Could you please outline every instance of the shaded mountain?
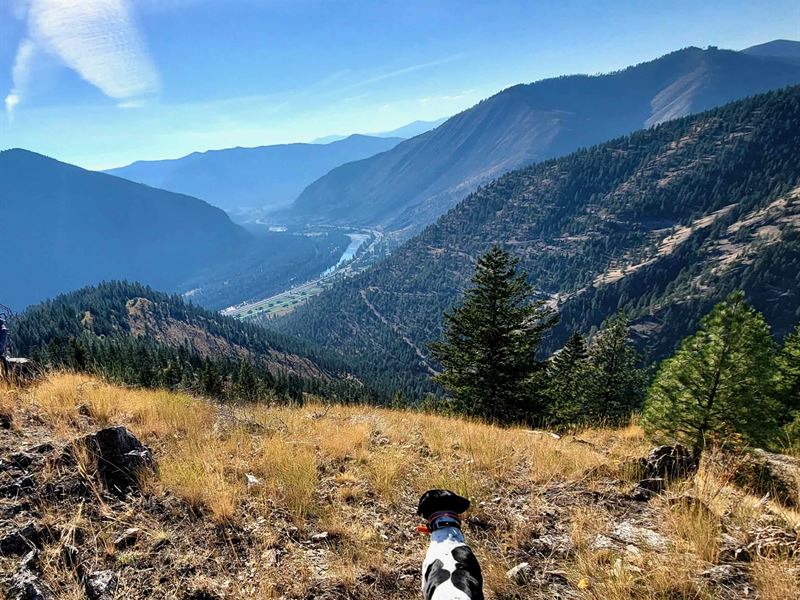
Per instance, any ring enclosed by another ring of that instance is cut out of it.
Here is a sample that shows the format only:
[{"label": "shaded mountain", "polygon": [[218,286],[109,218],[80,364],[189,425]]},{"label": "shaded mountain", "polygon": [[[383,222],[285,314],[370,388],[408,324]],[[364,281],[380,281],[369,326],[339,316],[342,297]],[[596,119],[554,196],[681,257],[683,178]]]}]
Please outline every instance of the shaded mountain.
[{"label": "shaded mountain", "polygon": [[69,293],[30,307],[12,320],[12,349],[16,355],[32,357],[43,364],[66,366],[90,372],[100,372],[126,382],[151,387],[166,386],[196,389],[202,373],[212,367],[217,375],[236,378],[244,363],[260,371],[271,386],[280,380],[297,391],[323,390],[362,397],[369,392],[355,381],[339,359],[330,354],[313,349],[289,337],[206,310],[184,301],[180,296],[161,293],[137,283],[110,282]]},{"label": "shaded mountain", "polygon": [[434,130],[401,143],[388,152],[336,168],[304,190],[293,205],[290,214],[303,221],[314,220],[336,224],[380,225],[391,230],[407,229],[412,232],[433,221],[472,190],[509,170],[564,154],[646,127],[757,93],[800,82],[800,66],[784,60],[719,49],[688,48],[617,72],[598,76],[574,75],[511,87],[453,117]]},{"label": "shaded mountain", "polygon": [[430,389],[427,344],[440,336],[443,312],[456,303],[470,279],[477,258],[496,243],[516,254],[543,298],[560,311],[561,323],[548,343],[550,351],[558,347],[571,330],[589,333],[617,309],[630,313],[640,344],[651,359],[670,353],[676,341],[694,330],[701,315],[729,292],[742,288],[781,336],[800,319],[800,163],[797,159],[797,143],[800,132],[800,86],[747,99],[692,117],[679,119],[591,148],[507,174],[475,192],[383,262],[362,275],[339,284],[282,319],[270,322],[274,328],[346,354],[366,374],[417,393]]},{"label": "shaded mountain", "polygon": [[353,135],[341,140],[326,144],[287,144],[247,148],[234,148],[193,153],[178,159],[154,161],[139,161],[130,165],[106,171],[107,173],[152,186],[201,198],[214,205],[234,213],[247,209],[259,208],[270,209],[290,204],[306,186],[332,169],[345,163],[365,158],[392,148],[401,140],[397,138],[374,137],[363,135]]},{"label": "shaded mountain", "polygon": [[254,235],[235,225],[222,210],[192,197],[156,189],[105,174],[89,171],[23,150],[0,151],[0,209],[6,258],[3,267],[0,301],[16,309],[57,294],[108,279],[136,280],[171,291],[196,289],[196,299],[213,307],[223,307],[287,284],[294,277],[315,276],[335,262],[348,240],[342,233],[311,238],[283,233]]},{"label": "shaded mountain", "polygon": [[6,259],[4,263],[2,301],[16,308],[58,293],[109,278],[137,279],[162,288],[172,289],[199,270],[246,250],[250,235],[232,222],[223,211],[195,198],[159,190],[107,175],[89,171],[23,150],[15,149],[0,152],[0,210]]},{"label": "shaded mountain", "polygon": [[743,53],[755,56],[779,58],[787,59],[795,61],[800,61],[800,42],[791,40],[778,39],[742,50]]}]

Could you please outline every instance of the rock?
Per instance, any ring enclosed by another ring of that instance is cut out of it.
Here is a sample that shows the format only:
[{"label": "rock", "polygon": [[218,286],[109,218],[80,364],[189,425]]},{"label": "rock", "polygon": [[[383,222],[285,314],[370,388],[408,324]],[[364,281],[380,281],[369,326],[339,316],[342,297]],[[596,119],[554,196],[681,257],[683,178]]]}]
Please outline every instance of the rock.
[{"label": "rock", "polygon": [[643,467],[645,478],[660,478],[673,479],[684,478],[695,472],[698,465],[697,461],[684,446],[678,444],[674,446],[662,446],[654,448],[645,459]]},{"label": "rock", "polygon": [[29,492],[35,489],[35,479],[31,474],[27,474],[6,485],[0,486],[0,497],[9,498],[15,498],[26,495]]},{"label": "rock", "polygon": [[25,554],[36,548],[41,538],[41,531],[34,523],[30,523],[0,538],[0,554],[7,556],[17,556]]},{"label": "rock", "polygon": [[15,573],[8,582],[8,586],[6,598],[13,600],[50,600],[53,596],[51,590],[40,580],[37,571],[39,554],[38,550],[34,549],[27,553],[18,565]]},{"label": "rock", "polygon": [[135,543],[138,539],[140,532],[140,528],[128,528],[119,536],[113,541],[114,545],[119,549],[125,548]]},{"label": "rock", "polygon": [[98,571],[90,573],[84,580],[84,586],[85,592],[89,600],[114,600],[118,583],[117,575],[114,571]]},{"label": "rock", "polygon": [[669,543],[667,538],[660,534],[650,529],[635,526],[629,522],[624,522],[616,525],[612,536],[624,542],[641,548],[645,547],[652,550],[662,550],[666,549]]},{"label": "rock", "polygon": [[737,566],[724,564],[726,565],[716,565],[701,573],[701,577],[709,581],[719,587],[736,587],[747,583],[747,574],[743,569]]},{"label": "rock", "polygon": [[11,577],[6,595],[7,600],[52,600],[54,597],[48,586],[39,579],[38,575],[29,570],[20,570]]},{"label": "rock", "polygon": [[327,532],[322,532],[312,535],[311,538],[310,538],[312,542],[323,542],[328,540],[329,538],[329,533]]},{"label": "rock", "polygon": [[657,494],[650,490],[644,488],[637,485],[634,489],[631,494],[632,499],[642,502],[646,502],[653,498]]},{"label": "rock", "polygon": [[768,495],[789,508],[800,506],[800,497],[797,483],[800,479],[800,460],[784,455],[772,453],[759,449],[754,449],[747,458],[738,465],[734,477],[734,482],[747,491],[758,496]]},{"label": "rock", "polygon": [[25,470],[33,462],[33,458],[28,454],[24,452],[19,452],[12,454],[9,458],[9,462],[17,468],[21,470]]},{"label": "rock", "polygon": [[530,581],[533,576],[533,569],[529,562],[523,562],[506,571],[506,577],[517,585],[523,585]]},{"label": "rock", "polygon": [[155,472],[156,465],[151,451],[138,440],[129,430],[121,426],[117,426],[100,430],[94,434],[86,436],[80,440],[97,458],[98,472],[102,481],[108,489],[123,498],[129,491],[139,491],[139,477],[142,471]]}]

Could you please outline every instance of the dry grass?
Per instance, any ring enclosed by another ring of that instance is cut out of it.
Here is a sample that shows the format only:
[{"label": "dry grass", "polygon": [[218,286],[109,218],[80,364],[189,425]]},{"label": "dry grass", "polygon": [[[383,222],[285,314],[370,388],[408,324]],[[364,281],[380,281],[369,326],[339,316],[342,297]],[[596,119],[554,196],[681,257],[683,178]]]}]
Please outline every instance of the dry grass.
[{"label": "dry grass", "polygon": [[[605,493],[625,495],[632,485],[621,461],[646,454],[650,447],[639,427],[585,430],[559,439],[520,428],[500,429],[485,424],[426,414],[361,407],[308,405],[302,408],[256,406],[220,407],[181,393],[118,388],[81,375],[55,374],[27,391],[0,387],[0,412],[33,411],[65,439],[105,424],[124,424],[155,449],[159,466],[159,480],[148,482],[149,494],[171,492],[183,500],[197,519],[207,515],[219,530],[257,530],[256,558],[238,557],[231,568],[251,570],[230,597],[286,598],[323,596],[315,586],[337,584],[347,589],[364,588],[370,592],[358,598],[401,598],[399,570],[411,564],[411,573],[421,560],[427,540],[411,532],[417,499],[427,488],[444,487],[471,497],[474,517],[487,525],[467,531],[484,568],[490,599],[538,597],[509,581],[504,572],[522,560],[534,560],[527,550],[532,540],[555,526],[573,546],[568,555],[536,558],[537,578],[555,570],[576,593],[586,598],[710,598],[714,596],[697,575],[718,559],[723,515],[730,528],[745,531],[763,515],[763,503],[734,489],[725,470],[708,463],[691,482],[675,486],[673,494],[691,494],[699,503],[671,505],[659,499],[639,506],[640,515],[614,512],[613,504],[595,500]],[[634,517],[670,540],[665,550],[643,548],[637,555],[621,549],[598,549],[594,543],[598,535],[608,535],[619,521]],[[762,598],[784,598],[797,582],[789,576],[789,559],[762,560],[752,564],[752,578]],[[291,522],[304,537],[323,530],[330,534],[313,560],[308,558],[307,547],[286,538],[273,523]],[[292,566],[278,571],[292,573],[293,582],[284,582],[263,557],[277,546],[285,547]],[[114,555],[118,564],[133,567],[144,558],[136,548]],[[800,524],[798,512],[771,506],[790,526]],[[154,527],[150,539],[173,537],[176,533]],[[260,481],[255,485],[247,484],[248,473]],[[96,532],[99,547],[106,533]]]}]

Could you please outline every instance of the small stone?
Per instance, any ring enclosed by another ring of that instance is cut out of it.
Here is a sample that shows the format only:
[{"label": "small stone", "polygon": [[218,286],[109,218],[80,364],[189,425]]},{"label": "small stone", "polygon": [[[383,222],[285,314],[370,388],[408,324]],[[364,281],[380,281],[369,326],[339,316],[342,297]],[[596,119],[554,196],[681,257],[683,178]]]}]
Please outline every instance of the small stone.
[{"label": "small stone", "polygon": [[28,570],[19,570],[11,579],[6,598],[9,600],[52,600],[54,597],[49,588],[42,582],[36,574]]},{"label": "small stone", "polygon": [[117,574],[112,571],[97,571],[89,574],[84,581],[84,586],[87,597],[91,600],[114,600],[118,583]]},{"label": "small stone", "polygon": [[733,565],[716,565],[701,573],[701,577],[706,579],[718,586],[732,587],[747,582],[747,575],[741,568]]},{"label": "small stone", "polygon": [[29,474],[27,474],[6,485],[0,486],[0,497],[9,498],[16,498],[22,496],[35,489],[35,480],[33,476]]},{"label": "small stone", "polygon": [[506,571],[506,577],[517,585],[524,585],[533,577],[533,570],[529,562],[523,562]]},{"label": "small stone", "polygon": [[36,527],[32,522],[25,526],[15,530],[1,538],[0,539],[0,554],[7,556],[17,556],[26,554],[36,547],[41,537],[41,530]]},{"label": "small stone", "polygon": [[631,497],[635,500],[641,502],[646,502],[652,499],[656,494],[650,490],[637,486],[633,491]]},{"label": "small stone", "polygon": [[21,470],[25,470],[32,463],[33,459],[30,455],[24,452],[18,452],[13,454],[9,458],[9,462],[13,464],[17,468]]},{"label": "small stone", "polygon": [[120,536],[115,539],[113,543],[119,549],[129,546],[137,541],[140,534],[140,528],[129,528],[124,531]]}]

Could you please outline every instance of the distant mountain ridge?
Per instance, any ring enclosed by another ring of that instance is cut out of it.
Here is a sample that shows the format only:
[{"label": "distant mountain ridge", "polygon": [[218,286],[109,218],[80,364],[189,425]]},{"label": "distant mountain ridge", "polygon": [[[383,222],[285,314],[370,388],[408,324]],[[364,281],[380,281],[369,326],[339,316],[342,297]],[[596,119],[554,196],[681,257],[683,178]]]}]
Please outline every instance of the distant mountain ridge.
[{"label": "distant mountain ridge", "polygon": [[306,186],[332,169],[348,162],[365,158],[390,149],[402,140],[398,137],[378,137],[362,135],[353,135],[344,139],[326,144],[285,144],[247,148],[240,147],[193,153],[177,159],[150,161],[138,161],[126,166],[104,171],[110,174],[154,187],[197,197],[234,214],[249,209],[272,209],[290,204]]},{"label": "distant mountain ridge", "polygon": [[[401,138],[406,139],[424,133],[437,127],[447,120],[447,116],[431,121],[417,120],[392,130],[383,132],[370,132],[362,135],[378,137]],[[318,144],[327,143],[344,139],[349,136],[335,134],[315,139],[312,143]]]},{"label": "distant mountain ridge", "polygon": [[742,289],[781,336],[800,320],[800,163],[796,155],[800,129],[800,85],[733,103],[702,114],[667,122],[600,145],[507,174],[476,191],[383,262],[351,280],[341,283],[269,326],[348,356],[363,374],[420,395],[430,389],[427,344],[440,336],[443,312],[455,304],[468,284],[478,257],[498,243],[518,257],[541,296],[560,312],[561,323],[547,342],[549,351],[558,348],[570,331],[592,332],[607,317],[622,309],[631,317],[641,347],[652,360],[671,352],[677,340],[693,331],[702,315],[733,290]]},{"label": "distant mountain ridge", "polygon": [[[800,82],[800,66],[782,58],[756,55],[760,52],[752,48],[750,53],[716,49],[687,48],[617,72],[596,76],[574,75],[514,86],[447,120],[436,129],[400,143],[388,152],[338,167],[306,188],[286,215],[300,221],[383,227],[389,230],[405,230],[412,233],[431,222],[480,185],[514,168],[568,153],[635,130],[717,106],[736,99]],[[799,46],[799,42],[788,42],[779,49],[784,54]]]}]

